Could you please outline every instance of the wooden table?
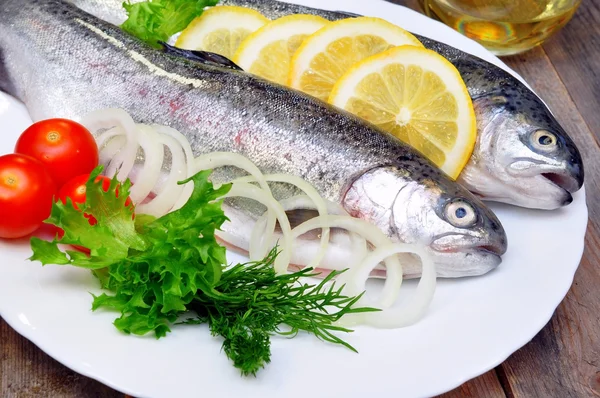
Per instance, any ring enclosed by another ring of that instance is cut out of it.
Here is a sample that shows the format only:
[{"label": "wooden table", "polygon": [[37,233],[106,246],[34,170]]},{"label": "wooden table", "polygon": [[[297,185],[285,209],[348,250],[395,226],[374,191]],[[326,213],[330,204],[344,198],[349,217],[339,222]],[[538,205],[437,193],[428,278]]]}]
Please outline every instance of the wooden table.
[{"label": "wooden table", "polygon": [[[583,153],[586,169],[586,186],[590,218],[586,239],[586,250],[572,288],[548,325],[528,344],[495,369],[442,396],[447,398],[456,397],[498,398],[505,397],[600,397],[600,157],[599,143],[600,130],[600,0],[585,0],[572,22],[544,45],[525,54],[504,59],[507,64],[521,74],[547,103]],[[123,395],[95,381],[79,375],[56,362],[24,338],[19,335],[0,319],[0,397],[123,397]],[[397,3],[419,10],[418,0],[393,0]]]}]

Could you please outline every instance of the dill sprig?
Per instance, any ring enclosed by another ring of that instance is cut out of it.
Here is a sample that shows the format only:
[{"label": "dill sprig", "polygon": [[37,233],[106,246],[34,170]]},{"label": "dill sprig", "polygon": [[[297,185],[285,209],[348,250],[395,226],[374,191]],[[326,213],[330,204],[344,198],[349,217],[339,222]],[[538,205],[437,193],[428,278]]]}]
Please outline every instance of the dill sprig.
[{"label": "dill sprig", "polygon": [[353,308],[361,296],[349,297],[342,293],[343,286],[337,286],[332,280],[342,272],[334,271],[317,284],[306,283],[306,278],[317,276],[310,267],[291,274],[276,275],[273,265],[278,252],[275,247],[264,260],[245,264],[239,264],[225,271],[212,291],[208,292],[199,292],[191,306],[202,320],[208,322],[212,335],[224,337],[223,350],[244,375],[254,374],[266,364],[270,362],[270,337],[274,334],[292,337],[303,331],[313,334],[323,341],[342,345],[356,352],[357,350],[334,333],[348,333],[353,331],[335,324],[344,315],[375,310],[368,308]]}]

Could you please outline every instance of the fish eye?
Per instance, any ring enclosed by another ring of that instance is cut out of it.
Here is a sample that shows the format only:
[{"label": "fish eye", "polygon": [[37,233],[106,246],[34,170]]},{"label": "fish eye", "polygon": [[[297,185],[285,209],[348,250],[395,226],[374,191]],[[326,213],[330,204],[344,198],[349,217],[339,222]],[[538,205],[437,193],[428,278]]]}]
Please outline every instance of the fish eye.
[{"label": "fish eye", "polygon": [[472,226],[476,223],[477,219],[477,215],[473,206],[465,201],[461,200],[457,200],[452,202],[447,205],[445,211],[447,219],[453,226],[460,228],[466,228]]},{"label": "fish eye", "polygon": [[557,139],[556,135],[548,131],[544,130],[537,130],[532,134],[531,139],[533,147],[542,151],[549,151],[554,150],[557,144]]}]

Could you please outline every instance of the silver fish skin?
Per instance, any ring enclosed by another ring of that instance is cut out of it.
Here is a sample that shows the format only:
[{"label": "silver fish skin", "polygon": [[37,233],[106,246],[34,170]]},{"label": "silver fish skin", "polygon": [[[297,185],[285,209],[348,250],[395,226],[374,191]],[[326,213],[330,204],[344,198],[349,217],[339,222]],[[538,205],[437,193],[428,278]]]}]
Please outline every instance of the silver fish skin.
[{"label": "silver fish skin", "polygon": [[[472,157],[459,178],[459,182],[469,190],[485,200],[502,202],[524,207],[552,210],[572,203],[572,194],[580,189],[584,180],[584,169],[581,155],[572,140],[542,101],[516,78],[495,65],[447,45],[425,37],[416,35],[424,46],[441,54],[457,67],[467,86],[475,107],[478,127],[478,137]],[[274,19],[291,14],[314,14],[333,21],[354,16],[355,14],[323,10],[271,0],[221,0],[219,5],[230,5],[248,7],[259,11],[269,18]],[[120,0],[72,0],[76,5],[109,22],[119,24],[127,18]]]},{"label": "silver fish skin", "polygon": [[[506,235],[499,220],[480,200],[440,171],[420,154],[390,135],[355,117],[308,96],[239,71],[197,64],[155,50],[120,30],[61,0],[1,0],[0,8],[1,87],[24,102],[34,120],[54,117],[79,118],[91,111],[106,108],[123,108],[139,122],[167,125],[181,131],[189,140],[196,155],[214,151],[232,151],[248,156],[264,173],[287,173],[303,177],[329,200],[341,204],[348,213],[373,222],[396,241],[425,243],[434,258],[440,277],[457,277],[483,274],[498,266],[507,247]],[[249,234],[245,233],[263,211],[234,205],[225,209],[232,221],[225,232],[233,245],[247,249]],[[419,276],[421,267],[414,260],[405,269],[407,276]]]}]

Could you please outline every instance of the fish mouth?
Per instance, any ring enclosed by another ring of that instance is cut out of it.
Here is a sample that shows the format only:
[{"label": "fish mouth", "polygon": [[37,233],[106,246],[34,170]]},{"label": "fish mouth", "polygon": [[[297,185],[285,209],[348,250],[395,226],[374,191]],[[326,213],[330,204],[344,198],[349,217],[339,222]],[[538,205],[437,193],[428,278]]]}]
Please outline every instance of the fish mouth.
[{"label": "fish mouth", "polygon": [[458,278],[480,276],[488,273],[497,268],[502,263],[502,256],[506,249],[497,245],[479,245],[455,248],[450,248],[439,250],[433,245],[430,248],[436,267],[436,272],[439,277],[446,278]]},{"label": "fish mouth", "polygon": [[489,244],[491,245],[485,245],[477,246],[476,250],[479,251],[483,251],[496,256],[500,257],[506,253],[506,246],[494,245]]},{"label": "fish mouth", "polygon": [[[506,253],[507,248],[506,241],[502,239],[490,242],[477,242],[478,238],[470,235],[452,233],[440,236],[433,241],[430,245],[430,249],[435,261],[437,272],[440,277],[453,278],[483,275],[498,267],[502,261],[502,255]],[[465,239],[471,241],[471,243],[456,244],[458,239],[464,241]]]},{"label": "fish mouth", "polygon": [[554,173],[541,173],[539,176],[544,179],[550,185],[554,187],[561,192],[559,201],[559,205],[564,206],[571,204],[574,200],[570,188],[573,186],[569,179],[570,178],[560,174]]},{"label": "fish mouth", "polygon": [[583,171],[582,167],[568,163],[563,163],[559,165],[550,165],[536,161],[519,159],[519,161],[513,162],[509,167],[509,175],[513,178],[520,181],[518,188],[522,196],[518,202],[513,202],[524,206],[549,210],[556,209],[573,203],[573,193],[579,190],[583,184]]},{"label": "fish mouth", "polygon": [[[494,255],[500,257],[506,253],[507,249],[506,240],[502,239],[494,240],[493,238],[491,242],[480,243],[476,241],[480,239],[469,234],[452,233],[448,233],[436,237],[433,241],[430,246],[434,251],[442,253],[477,253],[481,252],[487,254]],[[457,244],[457,240],[462,241],[466,240],[474,243],[465,243]]]},{"label": "fish mouth", "polygon": [[539,160],[519,158],[510,164],[508,170],[508,174],[515,178],[530,178],[534,179],[542,177],[556,187],[567,192],[572,193],[576,192],[582,187],[584,179],[583,169],[580,165],[568,162],[564,162],[556,163],[552,162],[549,164]]},{"label": "fish mouth", "polygon": [[542,173],[540,175],[550,181],[551,183],[569,193],[577,192],[582,186],[582,182],[576,177],[568,173],[550,172]]}]

